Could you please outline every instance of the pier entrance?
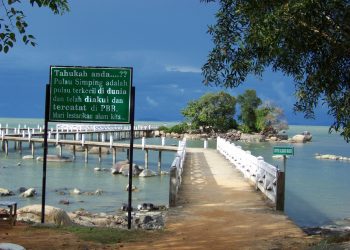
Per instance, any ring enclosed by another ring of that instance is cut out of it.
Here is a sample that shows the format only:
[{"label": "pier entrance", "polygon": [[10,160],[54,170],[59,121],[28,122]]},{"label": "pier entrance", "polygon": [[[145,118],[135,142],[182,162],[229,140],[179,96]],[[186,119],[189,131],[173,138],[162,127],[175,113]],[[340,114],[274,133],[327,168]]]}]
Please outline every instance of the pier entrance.
[{"label": "pier entrance", "polygon": [[[269,206],[268,201],[250,185],[234,167],[223,156],[213,149],[187,149],[187,154],[184,169],[183,181],[179,191],[177,207],[170,209],[166,225],[167,229],[164,236],[146,243],[154,249],[305,249],[313,240],[309,238],[299,228],[282,213],[274,210],[273,205]],[[125,248],[136,249],[145,249],[145,241],[141,244],[135,243],[125,244]]]}]

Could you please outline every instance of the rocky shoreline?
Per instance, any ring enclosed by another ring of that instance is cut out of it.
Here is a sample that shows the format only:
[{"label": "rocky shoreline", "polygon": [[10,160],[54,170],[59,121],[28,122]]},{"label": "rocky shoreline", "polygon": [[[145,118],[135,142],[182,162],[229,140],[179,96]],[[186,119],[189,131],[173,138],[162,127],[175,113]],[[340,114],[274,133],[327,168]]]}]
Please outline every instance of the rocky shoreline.
[{"label": "rocky shoreline", "polygon": [[220,137],[232,142],[238,141],[250,143],[267,142],[297,143],[304,143],[312,141],[312,136],[309,132],[305,131],[299,134],[297,134],[289,138],[285,131],[278,133],[274,131],[270,133],[256,133],[252,134],[244,133],[238,130],[231,130],[226,133],[214,133],[216,132],[208,133],[186,133],[182,134],[174,133],[166,133],[163,131],[155,131],[154,137],[164,137],[181,139],[184,138],[192,140],[213,140],[220,136]]},{"label": "rocky shoreline", "polygon": [[[60,226],[71,226],[75,225],[89,227],[103,227],[112,228],[127,229],[128,225],[128,219],[127,212],[122,209],[114,214],[98,213],[91,213],[85,210],[80,210],[72,212],[67,212],[60,208],[47,205],[45,207],[45,224]],[[142,209],[145,207],[142,203],[137,210],[132,211],[132,229],[156,230],[163,229],[165,225],[165,222],[168,209],[164,206],[147,205],[153,209]],[[17,221],[33,224],[40,223],[41,221],[41,204],[34,204],[36,205],[31,205],[18,209]]]}]

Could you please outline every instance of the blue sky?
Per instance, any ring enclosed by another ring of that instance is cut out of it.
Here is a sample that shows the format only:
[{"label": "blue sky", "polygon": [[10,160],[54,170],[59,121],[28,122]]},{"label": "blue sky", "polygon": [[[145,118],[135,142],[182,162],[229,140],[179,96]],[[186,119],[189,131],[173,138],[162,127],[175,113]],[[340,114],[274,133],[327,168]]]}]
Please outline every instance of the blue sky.
[{"label": "blue sky", "polygon": [[[71,11],[61,16],[54,15],[47,9],[32,8],[28,5],[20,7],[25,11],[29,25],[28,31],[37,38],[38,47],[25,46],[20,40],[8,54],[0,53],[0,117],[31,117],[44,118],[44,99],[45,85],[49,79],[49,65],[82,66],[134,67],[134,85],[136,89],[136,120],[183,121],[181,111],[190,100],[197,99],[205,93],[217,91],[222,89],[205,87],[202,83],[201,67],[205,63],[207,56],[213,45],[207,32],[207,26],[215,22],[216,5],[200,3],[200,0],[86,0],[82,1],[72,0],[70,4]],[[252,75],[240,88],[228,90],[231,95],[239,95],[249,88],[256,89],[259,97],[265,100],[270,100],[284,109],[289,124],[317,124],[330,125],[332,120],[326,114],[325,108],[319,108],[315,120],[305,120],[302,114],[294,114],[292,110],[294,101],[294,85],[292,80],[280,73],[267,71],[260,80]]]}]

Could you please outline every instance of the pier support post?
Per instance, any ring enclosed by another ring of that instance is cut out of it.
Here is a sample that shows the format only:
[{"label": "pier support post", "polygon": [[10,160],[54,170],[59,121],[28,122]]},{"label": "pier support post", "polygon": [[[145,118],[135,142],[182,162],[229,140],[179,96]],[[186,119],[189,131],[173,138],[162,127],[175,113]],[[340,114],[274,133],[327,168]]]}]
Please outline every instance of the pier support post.
[{"label": "pier support post", "polygon": [[127,152],[127,160],[130,161],[130,149],[127,149],[126,154]]},{"label": "pier support post", "polygon": [[60,144],[58,145],[59,151],[59,156],[62,157],[62,144]]},{"label": "pier support post", "polygon": [[113,159],[112,162],[114,166],[116,164],[116,160],[117,150],[114,146],[112,149],[112,157]]},{"label": "pier support post", "polygon": [[99,147],[99,162],[101,162],[102,158],[102,149],[103,148]]},{"label": "pier support post", "polygon": [[31,148],[32,156],[33,160],[35,157],[35,146],[34,142],[29,143],[31,144]]},{"label": "pier support post", "polygon": [[8,155],[8,142],[6,139],[4,142],[5,152],[5,154]]},{"label": "pier support post", "polygon": [[159,150],[158,155],[158,172],[159,176],[161,173],[161,166],[162,152],[163,151]]},{"label": "pier support post", "polygon": [[177,179],[176,175],[177,175],[176,171],[177,171],[176,167],[171,167],[170,170],[170,174],[169,172],[170,177],[169,196],[169,207],[173,207],[176,206],[177,184]]},{"label": "pier support post", "polygon": [[76,158],[76,145],[73,145],[73,160],[77,159]]},{"label": "pier support post", "polygon": [[88,163],[88,148],[89,147],[85,146],[85,163]]},{"label": "pier support post", "polygon": [[145,169],[148,169],[148,151],[146,148],[145,153]]},{"label": "pier support post", "polygon": [[284,211],[285,192],[285,172],[279,171],[277,173],[276,196],[276,210],[280,211]]}]

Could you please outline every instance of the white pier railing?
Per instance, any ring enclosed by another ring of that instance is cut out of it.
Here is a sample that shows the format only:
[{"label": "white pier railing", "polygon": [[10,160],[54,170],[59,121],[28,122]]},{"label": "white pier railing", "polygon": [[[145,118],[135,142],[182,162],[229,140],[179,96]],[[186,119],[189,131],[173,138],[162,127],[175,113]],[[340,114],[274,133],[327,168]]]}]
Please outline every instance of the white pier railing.
[{"label": "white pier railing", "polygon": [[[121,131],[119,130],[127,131],[131,129],[130,125],[123,125],[103,124],[80,124],[68,123],[64,123],[62,124],[56,124],[56,130],[59,131],[72,131],[92,131],[96,132],[101,131]],[[159,126],[153,125],[135,125],[133,130],[145,130],[143,131],[150,130],[154,130],[158,129]]]},{"label": "white pier railing", "polygon": [[186,138],[185,138],[181,141],[179,141],[178,151],[177,152],[174,160],[170,168],[170,173],[169,200],[169,206],[172,207],[176,206],[176,202],[177,198],[178,190],[182,182],[182,179],[183,167],[186,155]]},{"label": "white pier railing", "polygon": [[250,151],[243,150],[240,146],[236,146],[235,144],[218,137],[217,140],[217,150],[222,154],[243,174],[245,178],[250,180],[255,186],[257,190],[259,190],[267,196],[270,200],[276,204],[276,209],[280,210],[284,210],[284,172],[282,172],[276,167],[264,161],[263,157],[260,156],[258,157],[253,156]]}]

